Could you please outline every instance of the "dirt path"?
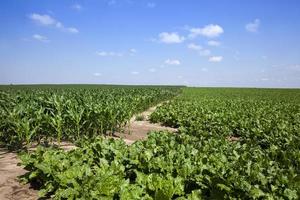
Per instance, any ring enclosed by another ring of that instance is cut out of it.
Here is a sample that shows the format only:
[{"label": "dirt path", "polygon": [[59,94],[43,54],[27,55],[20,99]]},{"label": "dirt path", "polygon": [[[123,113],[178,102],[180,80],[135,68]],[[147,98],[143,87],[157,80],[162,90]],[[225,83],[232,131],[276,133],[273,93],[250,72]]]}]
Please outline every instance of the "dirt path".
[{"label": "dirt path", "polygon": [[[150,123],[149,118],[149,117],[153,111],[154,112],[157,107],[161,105],[162,104],[158,104],[157,106],[151,107],[147,110],[139,114],[132,117],[130,121],[130,123],[125,129],[124,133],[116,133],[117,136],[124,139],[126,143],[127,144],[131,144],[136,141],[139,140],[143,140],[147,138],[147,134],[151,131],[157,131],[166,130],[172,132],[177,132],[177,129],[163,126],[161,124],[155,123]],[[140,116],[144,117],[143,118],[142,120],[137,120],[136,118]]]},{"label": "dirt path", "polygon": [[[17,166],[20,161],[18,157],[16,152],[10,152],[6,149],[0,147],[0,200],[34,200],[38,199],[38,191],[31,188],[29,184],[21,184],[18,179],[18,176],[25,174],[27,171],[21,166]],[[62,142],[60,147],[67,151],[76,147],[72,144],[67,142]],[[33,147],[29,150],[35,150],[36,147]]]},{"label": "dirt path", "polygon": [[17,166],[19,159],[17,158],[17,154],[14,152],[8,152],[4,149],[0,149],[0,200],[31,200],[38,199],[37,191],[34,190],[29,187],[29,184],[25,185],[20,184],[18,180],[18,176],[25,174],[27,172],[21,166]]},{"label": "dirt path", "polygon": [[[22,167],[17,165],[20,161],[17,156],[16,152],[9,152],[5,149],[0,149],[0,200],[34,200],[38,199],[37,191],[31,188],[29,184],[23,185],[18,180],[18,176],[25,174],[27,172]],[[149,122],[149,118],[150,114],[154,111],[158,105],[150,108],[146,111],[135,116],[130,120],[130,124],[126,127],[124,133],[116,133],[117,136],[122,139],[129,145],[138,140],[142,140],[147,138],[147,133],[151,131],[160,130],[167,130],[172,132],[176,132],[177,130],[169,127],[165,127],[158,124],[153,124]],[[71,144],[67,144],[63,144],[62,148],[69,150],[75,147]],[[135,120],[137,116],[143,116],[143,120],[139,121]]]}]

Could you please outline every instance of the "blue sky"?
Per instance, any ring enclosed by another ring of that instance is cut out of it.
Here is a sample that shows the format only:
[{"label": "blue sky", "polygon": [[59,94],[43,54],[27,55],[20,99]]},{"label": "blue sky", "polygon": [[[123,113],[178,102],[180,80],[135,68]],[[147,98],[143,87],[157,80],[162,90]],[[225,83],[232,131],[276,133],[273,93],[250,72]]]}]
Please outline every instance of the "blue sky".
[{"label": "blue sky", "polygon": [[163,84],[199,86],[269,87],[300,87],[300,0],[294,0],[147,0],[44,0],[2,0],[0,4],[0,84],[61,83],[132,84]]}]

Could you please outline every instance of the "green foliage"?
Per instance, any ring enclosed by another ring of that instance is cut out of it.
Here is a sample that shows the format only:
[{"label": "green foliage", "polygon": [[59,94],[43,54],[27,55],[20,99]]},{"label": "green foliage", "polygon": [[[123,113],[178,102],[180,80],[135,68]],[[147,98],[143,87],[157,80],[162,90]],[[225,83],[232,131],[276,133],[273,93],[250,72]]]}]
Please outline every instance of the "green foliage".
[{"label": "green foliage", "polygon": [[[300,155],[299,151],[300,143],[300,90],[260,89],[207,89],[185,88],[182,95],[158,108],[150,117],[151,122],[160,122],[166,125],[179,128],[180,134],[187,134],[195,137],[202,141],[210,140],[217,142],[224,140],[227,142],[226,146],[241,145],[242,151],[233,149],[233,156],[239,159],[236,167],[233,166],[228,169],[228,165],[220,166],[223,171],[235,169],[232,173],[240,173],[233,182],[229,186],[222,183],[214,185],[214,188],[218,188],[228,192],[232,191],[231,187],[237,188],[242,186],[241,191],[247,191],[255,198],[278,199],[278,196],[283,196],[282,199],[295,199],[299,198],[299,187],[294,186],[299,185],[300,171]],[[204,152],[206,155],[211,154],[211,149]],[[219,151],[223,146],[215,147]],[[228,159],[228,155],[219,155]],[[242,180],[254,180],[247,183]],[[236,141],[230,140],[235,137]],[[238,187],[235,183],[239,183]]]},{"label": "green foliage", "polygon": [[[8,134],[11,142],[29,141],[37,135],[56,137],[60,130],[62,139],[76,137],[82,139],[78,142],[78,148],[67,152],[59,149],[39,147],[34,153],[26,153],[21,156],[22,164],[29,172],[22,179],[40,186],[40,195],[57,199],[191,199],[267,199],[296,200],[300,198],[300,90],[250,89],[205,89],[185,88],[182,95],[160,106],[150,117],[153,122],[160,122],[170,126],[179,128],[179,133],[157,132],[151,133],[146,141],[138,141],[128,147],[122,140],[110,140],[100,137],[94,137],[93,130],[104,130],[117,129],[134,114],[144,109],[156,101],[175,95],[179,91],[172,88],[167,90],[139,88],[120,88],[110,95],[111,90],[84,90],[80,92],[54,92],[49,95],[40,96],[29,90],[28,95],[5,92],[1,93],[1,116],[5,116],[5,120],[1,121],[1,134]],[[38,105],[34,112],[29,112],[34,105]],[[31,101],[36,98],[48,100],[44,101]],[[66,103],[76,99],[77,103]],[[26,103],[15,103],[19,100]],[[120,122],[119,126],[114,126]]]},{"label": "green foliage", "polygon": [[79,148],[68,152],[61,150],[40,148],[34,153],[21,155],[22,163],[30,172],[24,176],[23,180],[40,184],[42,196],[50,196],[55,199],[298,199],[300,190],[299,168],[295,165],[286,166],[275,160],[271,160],[269,150],[263,150],[259,147],[237,142],[233,143],[225,139],[207,138],[205,140],[184,134],[176,135],[165,132],[155,132],[150,134],[148,140],[140,141],[128,146],[121,140],[98,138],[93,141],[88,140],[81,143]]},{"label": "green foliage", "polygon": [[238,138],[243,142],[252,143],[259,145],[263,148],[269,148],[273,145],[278,146],[280,151],[282,147],[297,147],[300,142],[300,90],[259,89],[200,89],[188,88],[183,91],[183,95],[179,96],[174,100],[159,107],[150,117],[151,122],[160,122],[168,126],[177,127],[183,132],[200,137],[208,136],[211,137],[234,137]]},{"label": "green foliage", "polygon": [[59,142],[63,139],[73,141],[79,139],[84,136],[91,137],[96,135],[111,134],[122,129],[134,114],[138,113],[159,102],[173,97],[178,94],[179,88],[157,87],[99,87],[97,88],[47,88],[41,89],[37,88],[17,89],[6,89],[0,92],[0,142],[11,148],[20,148],[25,144],[29,145],[32,141],[51,140],[55,140]]}]

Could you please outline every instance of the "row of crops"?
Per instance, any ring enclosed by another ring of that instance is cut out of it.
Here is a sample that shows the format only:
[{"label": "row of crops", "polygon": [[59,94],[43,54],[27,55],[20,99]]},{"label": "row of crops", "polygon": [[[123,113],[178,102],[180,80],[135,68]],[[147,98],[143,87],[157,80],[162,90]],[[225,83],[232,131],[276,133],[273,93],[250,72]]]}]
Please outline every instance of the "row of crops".
[{"label": "row of crops", "polygon": [[146,109],[150,106],[175,96],[179,92],[178,88],[136,87],[100,87],[82,88],[47,87],[43,88],[31,87],[26,87],[22,88],[18,87],[4,87],[0,92],[0,142],[10,148],[20,148],[27,145],[28,147],[33,142],[43,142],[67,140],[74,141],[83,137],[92,137],[97,135],[110,134],[121,130],[128,122],[133,114],[140,112]]},{"label": "row of crops", "polygon": [[263,150],[258,146],[253,146],[236,142],[231,142],[225,139],[207,138],[200,138],[184,134],[176,135],[164,132],[155,132],[150,134],[146,141],[139,141],[128,147],[122,140],[108,140],[100,137],[93,141],[82,142],[77,149],[67,152],[63,150],[39,148],[35,153],[21,155],[22,163],[30,172],[22,177],[23,181],[30,182],[39,187],[41,196],[57,199],[117,199],[130,200],[134,199],[161,200],[175,199],[180,200],[217,199],[295,199],[299,199],[299,164],[299,160],[290,160],[285,164],[286,157],[279,161],[280,154],[277,149]]},{"label": "row of crops", "polygon": [[[260,89],[206,89],[186,88],[182,96],[158,108],[150,117],[153,122],[160,122],[166,125],[179,128],[180,134],[187,135],[191,138],[197,138],[199,143],[192,146],[201,152],[199,163],[193,163],[191,169],[198,171],[204,179],[201,181],[197,180],[191,181],[201,192],[210,186],[208,198],[219,199],[236,199],[300,199],[300,90]],[[208,160],[209,166],[200,164],[204,160]],[[203,169],[205,173],[207,177],[203,176]],[[197,173],[193,175],[197,177]]]},{"label": "row of crops", "polygon": [[237,138],[242,142],[252,143],[265,149],[269,148],[273,145],[278,145],[281,147],[299,146],[300,124],[300,90],[254,89],[201,89],[189,88],[184,90],[184,94],[172,102],[158,108],[151,116],[151,122],[160,122],[168,126],[175,127],[179,127],[181,131],[198,137],[208,136],[209,137],[232,137]]},{"label": "row of crops", "polygon": [[108,140],[102,137],[84,138],[78,142],[79,148],[67,152],[61,149],[40,147],[35,153],[25,153],[21,155],[22,164],[30,172],[22,177],[23,181],[32,183],[40,189],[40,195],[57,199],[153,199],[161,200],[168,199],[277,199],[300,199],[300,90],[250,89],[184,88],[182,94],[163,104],[150,116],[150,120],[170,126],[180,128],[177,134],[165,132],[152,132],[146,141],[139,141],[129,146],[119,140]]}]

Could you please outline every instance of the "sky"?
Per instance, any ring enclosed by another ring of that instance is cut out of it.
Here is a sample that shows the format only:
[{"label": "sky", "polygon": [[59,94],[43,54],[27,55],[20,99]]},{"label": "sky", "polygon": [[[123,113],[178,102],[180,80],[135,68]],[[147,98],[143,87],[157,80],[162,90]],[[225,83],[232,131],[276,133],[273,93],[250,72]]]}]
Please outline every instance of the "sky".
[{"label": "sky", "polygon": [[94,84],[151,84],[223,87],[300,87],[300,0],[136,0],[1,0],[0,5],[0,84],[81,84],[85,83]]}]

